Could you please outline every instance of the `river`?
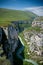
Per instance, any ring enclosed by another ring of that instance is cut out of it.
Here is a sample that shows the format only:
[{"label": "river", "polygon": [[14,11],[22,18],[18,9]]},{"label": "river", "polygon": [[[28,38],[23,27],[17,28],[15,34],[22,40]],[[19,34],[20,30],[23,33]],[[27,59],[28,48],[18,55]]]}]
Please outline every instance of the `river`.
[{"label": "river", "polygon": [[[20,54],[24,48],[23,49],[24,45],[24,44],[20,36],[17,37],[20,39],[20,40],[23,46],[23,47],[20,48],[17,53],[17,56],[19,56],[19,58],[23,60],[22,56],[20,56]],[[24,61],[31,63],[34,65],[38,65],[36,62],[30,59],[24,59]]]}]

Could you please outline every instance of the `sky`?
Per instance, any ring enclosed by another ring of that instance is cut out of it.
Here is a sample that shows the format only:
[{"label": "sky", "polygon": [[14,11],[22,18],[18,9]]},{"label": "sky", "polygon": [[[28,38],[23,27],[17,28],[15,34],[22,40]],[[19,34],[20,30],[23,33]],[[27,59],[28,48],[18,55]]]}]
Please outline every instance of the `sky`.
[{"label": "sky", "polygon": [[32,12],[40,16],[43,16],[43,0],[0,0],[0,8],[2,8],[12,9],[21,10],[25,10],[23,11],[27,10]]}]

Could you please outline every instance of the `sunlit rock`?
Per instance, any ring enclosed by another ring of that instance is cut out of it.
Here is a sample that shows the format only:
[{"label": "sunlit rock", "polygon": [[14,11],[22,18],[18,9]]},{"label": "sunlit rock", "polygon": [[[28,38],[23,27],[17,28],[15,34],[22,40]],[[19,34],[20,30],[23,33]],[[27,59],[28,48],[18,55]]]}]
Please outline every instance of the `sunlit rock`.
[{"label": "sunlit rock", "polygon": [[30,40],[31,44],[30,42],[30,48],[31,52],[35,52],[39,55],[42,55],[43,51],[42,46],[43,48],[43,34],[36,34],[38,35],[35,34],[31,36]]}]

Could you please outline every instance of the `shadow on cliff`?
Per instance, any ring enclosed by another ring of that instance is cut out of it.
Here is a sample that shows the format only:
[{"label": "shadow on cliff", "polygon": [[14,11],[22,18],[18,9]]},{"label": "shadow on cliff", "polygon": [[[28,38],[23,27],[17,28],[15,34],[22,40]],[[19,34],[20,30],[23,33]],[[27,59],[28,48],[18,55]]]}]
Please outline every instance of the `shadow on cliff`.
[{"label": "shadow on cliff", "polygon": [[18,41],[18,46],[15,51],[14,53],[13,51],[13,53],[14,65],[23,65],[23,59],[25,58],[24,55],[24,47],[21,43],[19,39]]},{"label": "shadow on cliff", "polygon": [[[13,61],[13,65],[23,65],[23,59],[25,58],[24,55],[24,47],[18,38],[18,45],[15,51],[13,53],[12,51]],[[2,38],[0,42],[2,46],[3,50],[3,54],[2,52],[1,55],[2,57],[5,53],[7,59],[10,59],[8,58],[9,50],[9,45],[7,37],[2,27],[1,29],[2,31],[0,33],[2,33]]]}]

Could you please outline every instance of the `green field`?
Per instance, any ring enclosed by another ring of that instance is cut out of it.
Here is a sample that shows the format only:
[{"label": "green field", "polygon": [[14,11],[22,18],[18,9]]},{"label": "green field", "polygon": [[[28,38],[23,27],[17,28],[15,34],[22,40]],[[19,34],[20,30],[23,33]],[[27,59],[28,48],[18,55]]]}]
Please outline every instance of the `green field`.
[{"label": "green field", "polygon": [[20,20],[24,20],[33,21],[33,19],[38,15],[36,15],[31,12],[24,11],[16,10],[12,10],[8,9],[0,8],[0,26],[4,26],[10,23],[12,21],[13,21],[17,20],[15,21]]}]

